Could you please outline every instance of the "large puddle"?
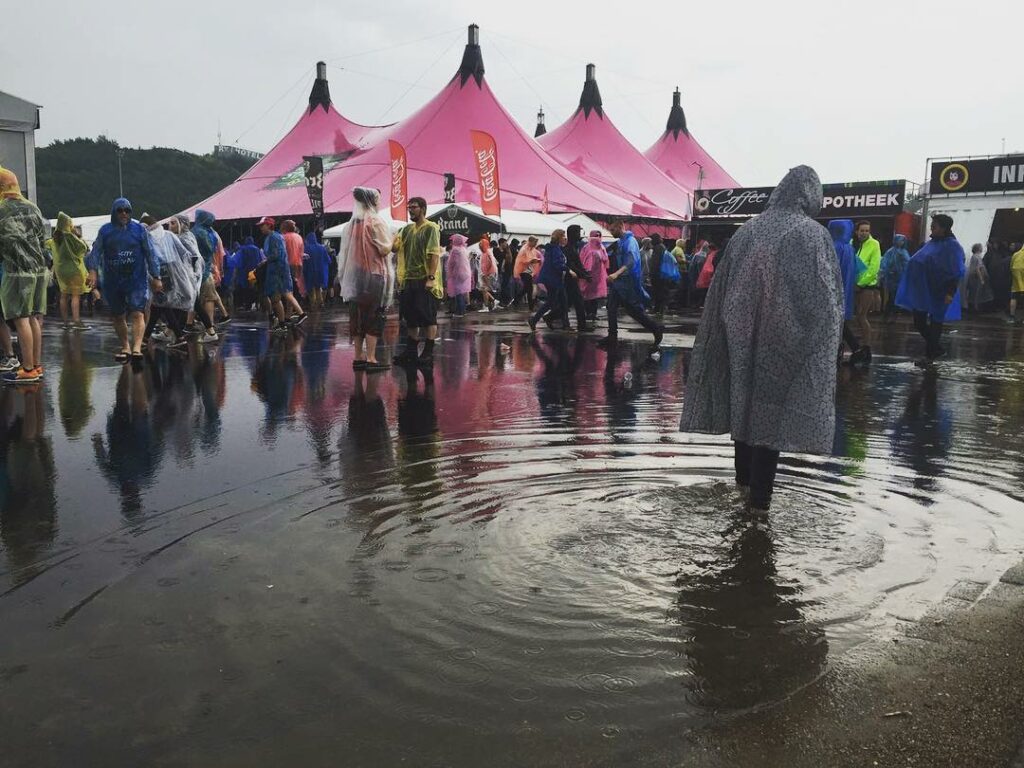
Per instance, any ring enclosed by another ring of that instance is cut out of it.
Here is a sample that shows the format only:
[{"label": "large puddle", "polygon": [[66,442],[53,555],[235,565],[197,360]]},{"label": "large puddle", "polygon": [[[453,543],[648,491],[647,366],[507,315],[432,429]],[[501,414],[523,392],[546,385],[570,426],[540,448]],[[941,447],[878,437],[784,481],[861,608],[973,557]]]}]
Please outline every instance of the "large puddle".
[{"label": "large puddle", "polygon": [[1024,550],[1022,415],[1024,407],[1024,334],[994,326],[963,327],[953,338],[953,359],[931,375],[912,365],[916,343],[903,326],[889,328],[870,371],[841,371],[835,457],[784,457],[770,524],[752,525],[731,483],[732,447],[724,440],[677,433],[688,351],[673,346],[656,362],[630,343],[608,356],[589,337],[512,335],[512,324],[445,331],[433,377],[353,374],[344,323],[310,323],[303,334],[269,343],[264,332],[238,327],[219,348],[169,358],[160,352],[140,371],[110,365],[111,339],[95,331],[79,338],[47,337],[48,382],[39,392],[0,391],[0,732],[14,765],[118,764],[185,765],[531,765],[620,764],[652,739],[669,745],[689,728],[778,701],[823,674],[827,664],[860,642],[891,632],[900,620],[917,618],[949,593],[971,600]]}]

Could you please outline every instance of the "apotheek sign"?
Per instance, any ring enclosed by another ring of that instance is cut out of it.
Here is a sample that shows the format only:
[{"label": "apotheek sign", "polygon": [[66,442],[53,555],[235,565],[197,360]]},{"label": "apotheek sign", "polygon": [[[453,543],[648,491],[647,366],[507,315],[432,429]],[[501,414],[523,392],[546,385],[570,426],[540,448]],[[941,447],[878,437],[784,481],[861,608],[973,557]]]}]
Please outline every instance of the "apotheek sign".
[{"label": "apotheek sign", "polygon": [[[900,212],[903,208],[905,192],[905,182],[901,180],[890,182],[823,185],[823,207],[818,217],[825,218],[889,215]],[[695,202],[695,218],[748,217],[763,213],[775,187],[753,188],[715,189],[701,191]]]},{"label": "apotheek sign", "polygon": [[1012,155],[991,158],[977,159],[964,158],[958,159],[931,161],[930,170],[929,194],[934,195],[965,194],[980,192],[998,193],[1024,191],[1024,155]]}]

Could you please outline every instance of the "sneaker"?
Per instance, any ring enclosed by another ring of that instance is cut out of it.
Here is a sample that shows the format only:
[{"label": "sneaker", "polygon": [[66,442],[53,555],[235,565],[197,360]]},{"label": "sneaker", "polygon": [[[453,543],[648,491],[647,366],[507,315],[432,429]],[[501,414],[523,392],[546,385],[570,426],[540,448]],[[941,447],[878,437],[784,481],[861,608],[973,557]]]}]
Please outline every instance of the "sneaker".
[{"label": "sneaker", "polygon": [[4,357],[0,358],[0,373],[15,370],[20,367],[20,362],[15,356]]},{"label": "sneaker", "polygon": [[37,365],[34,371],[37,375],[39,379],[44,378],[44,369],[42,365]]},{"label": "sneaker", "polygon": [[215,324],[219,326],[224,326],[232,322],[232,316],[224,316],[220,321]]},{"label": "sneaker", "polygon": [[484,306],[477,310],[481,313],[487,313],[491,311],[488,307]]},{"label": "sneaker", "polygon": [[91,326],[81,321],[72,324],[72,330],[81,332],[90,330]]},{"label": "sneaker", "polygon": [[151,340],[158,343],[166,343],[170,341],[170,337],[165,333],[161,331],[155,331],[150,337]]},{"label": "sneaker", "polygon": [[70,330],[72,326],[70,322],[62,322],[61,326],[64,331],[66,331]]},{"label": "sneaker", "polygon": [[308,318],[308,314],[304,312],[300,314],[294,315],[289,318],[290,322],[297,326],[303,324]]},{"label": "sneaker", "polygon": [[198,340],[201,343],[210,343],[218,341],[219,338],[217,333],[215,331],[212,331],[201,334]]},{"label": "sneaker", "polygon": [[35,369],[27,371],[23,368],[9,371],[3,374],[3,381],[8,384],[29,384],[37,382],[41,379]]}]

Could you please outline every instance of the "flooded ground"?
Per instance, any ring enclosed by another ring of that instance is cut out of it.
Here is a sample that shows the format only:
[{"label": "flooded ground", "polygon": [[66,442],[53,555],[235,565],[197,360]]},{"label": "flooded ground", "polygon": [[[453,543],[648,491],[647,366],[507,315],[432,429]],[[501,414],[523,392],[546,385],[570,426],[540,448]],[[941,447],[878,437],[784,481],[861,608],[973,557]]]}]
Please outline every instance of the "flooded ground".
[{"label": "flooded ground", "polygon": [[185,355],[158,351],[138,370],[113,364],[114,341],[105,327],[78,336],[46,331],[47,384],[33,391],[0,390],[0,733],[5,765],[225,765],[470,766],[643,764],[646,749],[685,751],[685,733],[776,703],[815,680],[850,649],[922,614],[951,591],[976,597],[1024,552],[1024,331],[992,322],[960,325],[950,338],[951,358],[929,373],[912,364],[921,344],[905,323],[880,329],[870,370],[841,369],[834,457],[784,457],[770,525],[752,526],[731,483],[732,446],[725,440],[677,433],[692,325],[676,326],[659,361],[648,360],[644,336],[626,338],[612,354],[596,349],[596,337],[546,333],[526,337],[523,317],[498,314],[444,327],[433,373],[355,374],[345,320],[330,314],[282,340],[242,321],[217,345]]}]

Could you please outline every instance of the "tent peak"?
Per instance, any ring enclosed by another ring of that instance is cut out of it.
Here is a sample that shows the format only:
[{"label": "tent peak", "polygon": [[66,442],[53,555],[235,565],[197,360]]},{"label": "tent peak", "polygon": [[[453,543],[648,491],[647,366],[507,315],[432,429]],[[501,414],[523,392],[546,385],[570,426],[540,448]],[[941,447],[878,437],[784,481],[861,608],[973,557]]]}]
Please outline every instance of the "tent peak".
[{"label": "tent peak", "polygon": [[687,127],[685,114],[681,105],[681,92],[677,86],[673,94],[673,101],[666,127],[666,131],[673,133],[673,138],[678,139],[680,133],[690,135]]},{"label": "tent peak", "polygon": [[460,80],[460,86],[465,86],[468,80],[472,77],[478,86],[481,86],[484,74],[484,65],[479,40],[479,25],[471,24],[468,28],[468,37],[461,65],[456,75]]},{"label": "tent peak", "polygon": [[312,113],[317,107],[323,108],[325,112],[328,111],[331,105],[331,100],[327,76],[327,66],[325,62],[319,61],[316,65],[316,78],[310,93],[308,113]]},{"label": "tent peak", "polygon": [[586,65],[586,77],[578,108],[577,113],[582,110],[586,119],[590,116],[591,111],[595,111],[599,116],[603,118],[603,107],[602,100],[596,79],[596,66],[591,63]]},{"label": "tent peak", "polygon": [[537,124],[534,136],[535,139],[547,133],[545,122],[545,114],[541,106],[537,114]]}]

